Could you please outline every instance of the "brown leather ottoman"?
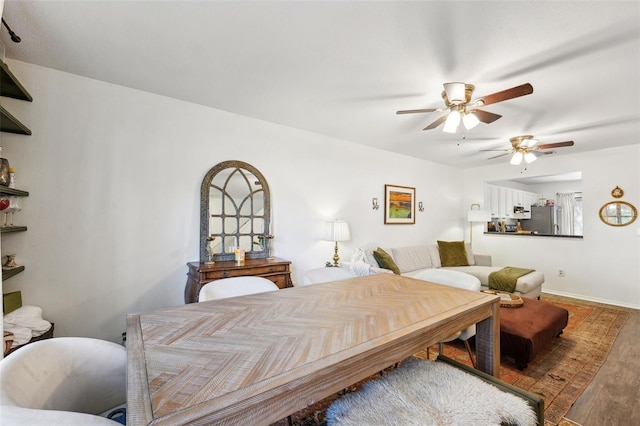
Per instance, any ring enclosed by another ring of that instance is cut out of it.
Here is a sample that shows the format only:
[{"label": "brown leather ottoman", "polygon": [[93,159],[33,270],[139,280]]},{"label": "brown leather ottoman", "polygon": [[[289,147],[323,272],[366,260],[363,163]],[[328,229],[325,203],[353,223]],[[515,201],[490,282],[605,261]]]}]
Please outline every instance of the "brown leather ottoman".
[{"label": "brown leather ottoman", "polygon": [[501,353],[513,357],[517,368],[521,370],[527,367],[528,363],[554,338],[560,335],[567,324],[569,314],[567,310],[546,302],[534,299],[522,298],[524,304],[518,308],[500,307],[500,343]]}]

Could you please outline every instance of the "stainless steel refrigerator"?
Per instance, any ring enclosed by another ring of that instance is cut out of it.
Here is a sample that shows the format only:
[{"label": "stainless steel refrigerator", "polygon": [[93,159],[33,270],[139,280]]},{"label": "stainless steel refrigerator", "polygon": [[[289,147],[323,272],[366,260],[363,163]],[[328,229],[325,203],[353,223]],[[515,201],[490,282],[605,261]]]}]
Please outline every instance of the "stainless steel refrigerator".
[{"label": "stainless steel refrigerator", "polygon": [[531,219],[525,220],[521,220],[521,225],[523,230],[533,231],[539,234],[547,234],[554,235],[557,233],[556,218],[556,206],[549,206],[539,207],[531,206]]}]

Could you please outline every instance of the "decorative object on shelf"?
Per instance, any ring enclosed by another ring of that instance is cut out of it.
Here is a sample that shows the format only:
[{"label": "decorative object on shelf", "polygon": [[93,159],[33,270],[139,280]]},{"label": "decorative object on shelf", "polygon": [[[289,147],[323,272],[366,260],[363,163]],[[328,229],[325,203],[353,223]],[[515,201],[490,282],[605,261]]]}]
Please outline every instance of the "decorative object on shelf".
[{"label": "decorative object on shelf", "polygon": [[419,212],[424,212],[424,207],[423,202],[419,202],[418,204],[418,208]]},{"label": "decorative object on shelf", "polygon": [[0,145],[0,185],[5,186],[9,186],[10,182],[10,167],[9,163],[7,159],[2,157],[2,148]]},{"label": "decorative object on shelf", "polygon": [[8,187],[14,189],[15,189],[15,168],[11,167],[10,166],[9,171],[10,178]]},{"label": "decorative object on shelf", "polygon": [[349,225],[345,220],[334,220],[326,221],[325,224],[323,236],[323,240],[331,241],[335,242],[334,254],[333,259],[333,265],[327,262],[326,266],[339,267],[338,242],[349,241],[351,238]]},{"label": "decorative object on shelf", "polygon": [[384,224],[415,224],[415,188],[411,187],[385,184],[385,213]]},{"label": "decorative object on shelf", "polygon": [[236,263],[241,264],[243,264],[245,260],[245,251],[242,249],[238,247],[236,247],[234,251],[235,259]]},{"label": "decorative object on shelf", "polygon": [[376,198],[372,198],[372,209],[374,210],[378,210],[379,208],[378,199]]},{"label": "decorative object on shelf", "polygon": [[2,265],[2,269],[11,269],[16,268],[20,266],[15,261],[16,254],[7,254],[6,256],[6,260]]},{"label": "decorative object on shelf", "polygon": [[274,246],[273,248],[274,235],[270,234],[269,234],[265,236],[264,236],[266,240],[266,249],[267,257],[265,257],[269,260],[273,260],[274,258]]},{"label": "decorative object on shelf", "polygon": [[215,242],[214,244],[216,237],[212,235],[207,238],[207,242],[206,249],[209,256],[209,260],[205,264],[211,265],[215,263],[214,259],[215,249]]},{"label": "decorative object on shelf", "polygon": [[624,195],[624,191],[618,186],[617,186],[611,191],[611,195],[615,198],[620,198]]},{"label": "decorative object on shelf", "polygon": [[634,222],[638,215],[636,207],[629,203],[623,201],[615,200],[604,204],[599,211],[599,218],[606,224],[612,226],[625,226]]},{"label": "decorative object on shelf", "polygon": [[491,212],[487,210],[481,210],[479,204],[475,203],[471,205],[470,209],[467,214],[467,220],[468,218],[470,232],[469,233],[470,244],[472,244],[472,239],[473,235],[472,228],[474,222],[487,222],[491,221]]},{"label": "decorative object on shelf", "polygon": [[[22,210],[21,206],[20,206],[18,201],[18,197],[12,195],[9,199],[9,205],[5,208],[0,210],[5,214],[4,222],[3,226],[8,227],[6,226],[13,227],[14,225],[13,220],[15,211],[16,213]],[[5,203],[0,202],[0,208]]]}]

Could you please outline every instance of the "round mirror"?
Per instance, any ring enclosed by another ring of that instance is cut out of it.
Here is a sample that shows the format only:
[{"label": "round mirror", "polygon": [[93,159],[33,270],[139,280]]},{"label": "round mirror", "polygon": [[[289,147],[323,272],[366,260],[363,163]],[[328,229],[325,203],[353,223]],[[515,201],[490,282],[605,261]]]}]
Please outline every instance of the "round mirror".
[{"label": "round mirror", "polygon": [[638,213],[636,208],[632,204],[622,201],[611,201],[602,206],[599,213],[600,219],[605,223],[612,226],[623,226],[628,225],[635,221]]},{"label": "round mirror", "polygon": [[225,161],[211,168],[203,179],[201,189],[201,213],[200,262],[231,260],[235,258],[234,249],[239,248],[244,250],[247,258],[267,257],[267,246],[270,218],[270,197],[268,185],[262,174],[252,166],[240,161]]}]

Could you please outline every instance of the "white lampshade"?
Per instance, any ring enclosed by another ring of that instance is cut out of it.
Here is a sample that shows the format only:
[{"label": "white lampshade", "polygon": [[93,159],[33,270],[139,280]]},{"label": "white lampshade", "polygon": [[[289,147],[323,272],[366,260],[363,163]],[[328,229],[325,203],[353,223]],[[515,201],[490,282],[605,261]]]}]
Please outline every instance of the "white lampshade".
[{"label": "white lampshade", "polygon": [[446,95],[449,101],[454,104],[461,103],[465,102],[465,83],[459,82],[452,82],[446,83],[444,85]]},{"label": "white lampshade", "polygon": [[530,163],[536,160],[537,158],[537,156],[531,152],[527,152],[524,156],[524,161],[525,159],[526,163]]},{"label": "white lampshade", "polygon": [[350,230],[348,222],[341,220],[330,220],[325,222],[325,225],[323,235],[323,240],[338,242],[347,241],[351,240]]},{"label": "white lampshade", "polygon": [[443,131],[447,133],[455,133],[459,124],[460,120],[460,112],[455,109],[449,113],[444,126]]},{"label": "white lampshade", "polygon": [[472,112],[469,112],[464,114],[463,119],[463,123],[466,129],[469,130],[473,128],[478,125],[480,121],[479,120],[476,115]]},{"label": "white lampshade", "polygon": [[518,165],[522,162],[523,158],[523,156],[522,152],[515,152],[510,162],[513,165]]},{"label": "white lampshade", "polygon": [[469,222],[487,222],[491,220],[491,212],[487,210],[473,210],[473,209],[468,211],[468,215],[467,217]]}]

